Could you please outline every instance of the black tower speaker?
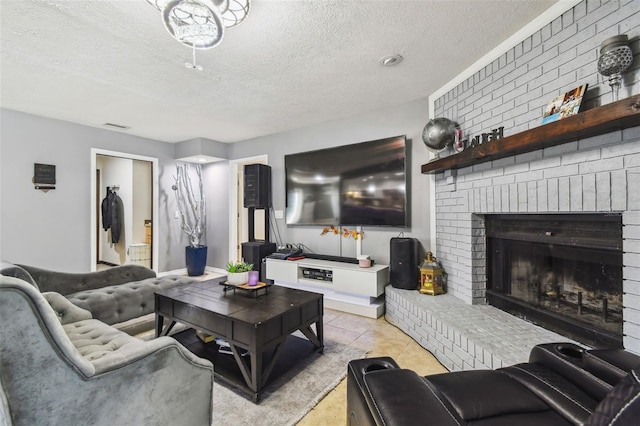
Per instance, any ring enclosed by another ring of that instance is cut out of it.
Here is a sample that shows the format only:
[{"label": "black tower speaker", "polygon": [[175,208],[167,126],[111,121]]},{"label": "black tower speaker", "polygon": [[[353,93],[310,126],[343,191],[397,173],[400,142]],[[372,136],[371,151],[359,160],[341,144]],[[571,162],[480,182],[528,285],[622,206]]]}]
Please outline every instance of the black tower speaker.
[{"label": "black tower speaker", "polygon": [[390,280],[391,285],[396,288],[413,290],[419,288],[419,264],[420,266],[418,239],[410,238],[392,238],[390,241]]},{"label": "black tower speaker", "polygon": [[244,166],[244,207],[249,208],[268,209],[271,205],[271,167],[263,164],[252,164]]}]

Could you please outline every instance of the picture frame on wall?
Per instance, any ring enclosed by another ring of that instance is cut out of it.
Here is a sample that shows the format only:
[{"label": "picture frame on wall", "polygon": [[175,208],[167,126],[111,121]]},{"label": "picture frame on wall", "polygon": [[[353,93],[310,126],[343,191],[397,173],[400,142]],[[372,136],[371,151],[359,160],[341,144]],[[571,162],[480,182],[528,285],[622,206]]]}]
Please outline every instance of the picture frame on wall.
[{"label": "picture frame on wall", "polygon": [[547,105],[543,115],[542,124],[546,124],[552,122],[574,115],[578,113],[582,104],[582,100],[587,88],[587,84],[583,84],[563,94],[552,99]]}]

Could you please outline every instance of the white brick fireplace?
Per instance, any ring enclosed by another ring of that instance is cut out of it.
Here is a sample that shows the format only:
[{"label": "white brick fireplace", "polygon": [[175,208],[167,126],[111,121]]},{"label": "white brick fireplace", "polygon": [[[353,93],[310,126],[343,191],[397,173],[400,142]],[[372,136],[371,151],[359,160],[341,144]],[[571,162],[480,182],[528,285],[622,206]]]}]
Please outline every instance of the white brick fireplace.
[{"label": "white brick fireplace", "polygon": [[[637,126],[578,140],[573,138],[559,145],[424,177],[435,181],[435,252],[448,277],[448,294],[435,297],[388,287],[386,293],[386,317],[434,354],[450,370],[500,367],[526,361],[531,347],[539,343],[570,339],[536,326],[486,304],[486,287],[484,214],[621,213],[623,226],[623,345],[628,349],[640,354],[640,121]],[[539,127],[545,107],[549,100],[582,84],[588,84],[582,110],[591,109],[611,102],[611,88],[596,71],[600,42],[613,35],[628,34],[635,57],[632,67],[625,73],[620,99],[640,93],[640,26],[638,2],[634,0],[583,0],[545,24],[538,25],[512,42],[512,48],[501,47],[502,54],[483,60],[430,97],[432,117],[447,117],[457,122],[469,139],[503,125],[505,138]]]},{"label": "white brick fireplace", "polygon": [[[448,292],[469,304],[485,304],[485,257],[484,214],[501,213],[610,213],[623,215],[623,341],[625,348],[640,352],[640,127],[632,127],[581,140],[569,140],[563,144],[435,175],[436,229],[436,253],[448,275]],[[635,56],[633,66],[625,73],[620,98],[637,94],[640,78],[640,26],[637,2],[621,0],[600,1],[586,0],[579,3],[449,90],[433,97],[435,117],[446,117],[458,122],[468,138],[503,125],[505,137],[540,126],[544,107],[550,99],[582,84],[588,84],[582,110],[611,103],[610,87],[597,72],[598,50],[602,41],[611,35],[626,34],[634,41],[631,46]]]},{"label": "white brick fireplace", "polygon": [[436,175],[436,240],[438,257],[448,275],[448,292],[470,304],[485,304],[486,264],[484,222],[482,215],[497,213],[565,213],[588,212],[619,213],[623,216],[623,290],[624,346],[640,353],[640,188],[640,126],[629,129],[553,147]]}]

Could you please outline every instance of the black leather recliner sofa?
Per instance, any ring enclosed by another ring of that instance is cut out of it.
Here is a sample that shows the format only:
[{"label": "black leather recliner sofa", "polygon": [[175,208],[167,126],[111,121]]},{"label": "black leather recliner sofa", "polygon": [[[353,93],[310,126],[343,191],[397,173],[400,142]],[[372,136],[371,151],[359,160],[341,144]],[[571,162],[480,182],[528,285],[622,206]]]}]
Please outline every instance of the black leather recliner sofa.
[{"label": "black leather recliner sofa", "polygon": [[446,373],[421,377],[412,370],[401,369],[392,358],[386,357],[352,360],[348,366],[347,395],[347,416],[349,425],[444,425],[498,425],[502,426],[593,425],[640,425],[640,356],[620,349],[602,349],[586,350],[571,343],[552,343],[535,346],[530,353],[529,362],[494,370],[475,370]]}]

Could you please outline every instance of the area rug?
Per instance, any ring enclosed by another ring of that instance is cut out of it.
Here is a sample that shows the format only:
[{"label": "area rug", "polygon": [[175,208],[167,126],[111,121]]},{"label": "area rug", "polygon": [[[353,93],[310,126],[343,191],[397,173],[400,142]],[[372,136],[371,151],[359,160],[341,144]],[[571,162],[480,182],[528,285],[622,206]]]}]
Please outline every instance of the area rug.
[{"label": "area rug", "polygon": [[213,426],[237,426],[248,425],[272,426],[293,425],[303,417],[327,394],[340,383],[347,373],[347,365],[350,360],[365,357],[366,351],[349,346],[324,338],[324,354],[314,354],[268,385],[263,394],[259,403],[255,404],[227,386],[216,381],[214,385]]}]

